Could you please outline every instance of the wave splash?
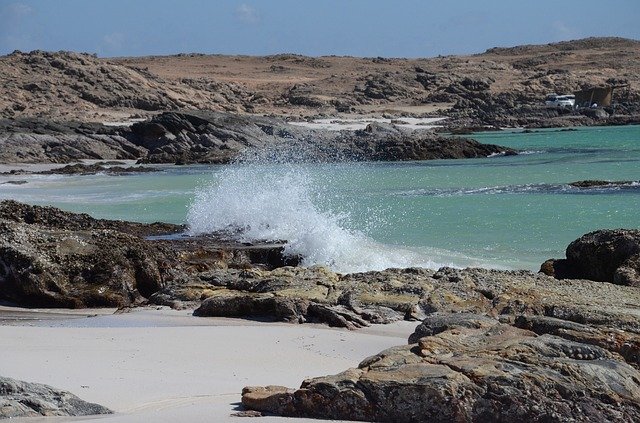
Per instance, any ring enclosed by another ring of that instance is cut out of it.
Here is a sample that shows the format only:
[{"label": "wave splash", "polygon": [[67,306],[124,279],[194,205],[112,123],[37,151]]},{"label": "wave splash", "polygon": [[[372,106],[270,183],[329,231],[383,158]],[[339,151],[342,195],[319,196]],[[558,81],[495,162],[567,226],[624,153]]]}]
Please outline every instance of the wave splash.
[{"label": "wave splash", "polygon": [[[325,265],[336,271],[346,273],[400,267],[417,266],[435,268],[452,263],[435,263],[423,252],[381,244],[368,237],[363,230],[350,229],[350,213],[331,210],[329,199],[324,197],[331,192],[330,166],[304,162],[288,163],[280,157],[266,156],[261,154],[230,165],[220,172],[216,180],[198,190],[188,212],[189,233],[194,235],[225,231],[232,233],[240,242],[271,241],[285,241],[285,254],[302,257],[302,266]],[[372,216],[365,226],[378,225],[380,220],[379,216]]]}]

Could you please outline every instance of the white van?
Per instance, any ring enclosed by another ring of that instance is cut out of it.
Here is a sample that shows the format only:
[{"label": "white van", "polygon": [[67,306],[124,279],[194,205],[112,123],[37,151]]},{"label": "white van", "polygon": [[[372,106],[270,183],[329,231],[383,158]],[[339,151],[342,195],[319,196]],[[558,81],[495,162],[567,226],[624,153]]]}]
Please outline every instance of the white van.
[{"label": "white van", "polygon": [[575,95],[563,95],[551,94],[546,97],[545,102],[546,107],[558,108],[575,108]]}]

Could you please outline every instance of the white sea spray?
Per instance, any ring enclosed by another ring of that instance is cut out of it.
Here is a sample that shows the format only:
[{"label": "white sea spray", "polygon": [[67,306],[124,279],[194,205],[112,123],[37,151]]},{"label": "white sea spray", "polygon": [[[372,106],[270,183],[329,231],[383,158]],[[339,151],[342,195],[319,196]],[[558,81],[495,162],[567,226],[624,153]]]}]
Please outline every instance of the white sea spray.
[{"label": "white sea spray", "polygon": [[[439,267],[442,263],[435,263],[422,252],[381,244],[366,235],[361,225],[360,231],[352,228],[348,207],[331,207],[326,196],[329,191],[327,184],[333,183],[327,176],[335,165],[313,163],[306,154],[271,152],[254,152],[221,171],[216,180],[198,190],[188,212],[189,233],[193,235],[225,231],[232,232],[242,242],[286,240],[285,254],[302,257],[302,265],[324,265],[341,272],[350,272],[412,266]],[[385,224],[373,207],[363,226],[370,228]],[[339,165],[341,172],[358,164],[348,163]],[[362,173],[353,172],[349,175],[362,177]],[[293,155],[295,160],[289,160]]]}]

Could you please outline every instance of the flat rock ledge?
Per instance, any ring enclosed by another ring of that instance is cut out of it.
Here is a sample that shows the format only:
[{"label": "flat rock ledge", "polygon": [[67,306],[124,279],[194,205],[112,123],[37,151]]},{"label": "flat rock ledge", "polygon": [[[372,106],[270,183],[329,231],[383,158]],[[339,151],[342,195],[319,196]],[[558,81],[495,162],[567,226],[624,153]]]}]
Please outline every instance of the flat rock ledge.
[{"label": "flat rock ledge", "polygon": [[[640,373],[617,354],[598,346],[571,340],[557,334],[546,333],[545,326],[550,332],[575,329],[556,319],[520,316],[518,326],[485,315],[437,313],[426,318],[411,337],[410,344],[391,348],[364,360],[356,367],[335,375],[305,380],[299,389],[289,389],[281,386],[245,387],[242,394],[242,403],[246,409],[286,416],[385,422],[510,422],[515,421],[550,422],[589,422],[638,421],[640,417]],[[537,331],[526,329],[533,326]]]},{"label": "flat rock ledge", "polygon": [[61,416],[82,416],[104,414],[109,414],[113,412],[106,407],[96,404],[87,402],[68,392],[56,389],[47,385],[35,383],[29,383],[5,377],[0,377],[0,419],[6,419],[22,417]]}]

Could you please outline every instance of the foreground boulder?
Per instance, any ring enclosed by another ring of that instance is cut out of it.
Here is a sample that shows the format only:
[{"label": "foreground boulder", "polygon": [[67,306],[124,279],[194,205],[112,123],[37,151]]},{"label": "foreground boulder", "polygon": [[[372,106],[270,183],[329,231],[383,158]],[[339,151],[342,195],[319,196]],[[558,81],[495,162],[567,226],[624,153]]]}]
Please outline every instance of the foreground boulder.
[{"label": "foreground boulder", "polygon": [[626,229],[617,229],[613,230],[601,230],[589,233],[572,242],[566,249],[566,259],[557,260],[553,259],[549,260],[542,265],[541,272],[559,278],[580,278],[640,287],[640,230]]},{"label": "foreground boulder", "polygon": [[62,307],[75,308],[111,306],[118,307],[141,303],[143,299],[162,288],[166,258],[157,250],[149,249],[144,241],[134,236],[111,230],[78,231],[58,230],[35,225],[24,225],[0,220],[0,291],[4,299],[22,305],[38,307]]},{"label": "foreground boulder", "polygon": [[243,388],[242,403],[246,408],[285,416],[389,422],[432,422],[539,421],[554,422],[577,421],[638,421],[640,417],[640,373],[617,355],[599,347],[575,342],[553,335],[538,335],[531,331],[518,328],[481,315],[450,316],[444,315],[426,319],[421,330],[430,327],[435,330],[414,334],[414,343],[389,349],[362,361],[358,367],[336,375],[305,380],[297,390],[274,386]]},{"label": "foreground boulder", "polygon": [[0,419],[7,418],[51,416],[82,416],[102,414],[111,414],[112,411],[100,405],[86,402],[71,393],[59,390],[46,385],[34,383],[28,383],[5,377],[0,377]]}]

